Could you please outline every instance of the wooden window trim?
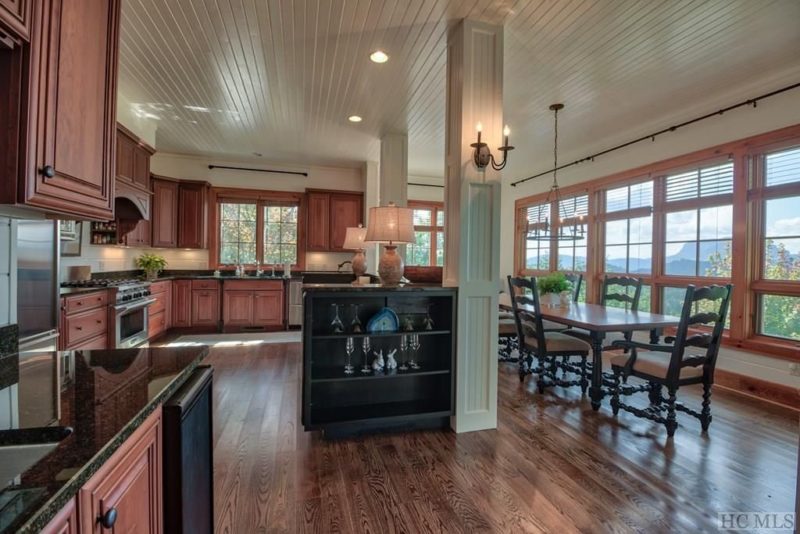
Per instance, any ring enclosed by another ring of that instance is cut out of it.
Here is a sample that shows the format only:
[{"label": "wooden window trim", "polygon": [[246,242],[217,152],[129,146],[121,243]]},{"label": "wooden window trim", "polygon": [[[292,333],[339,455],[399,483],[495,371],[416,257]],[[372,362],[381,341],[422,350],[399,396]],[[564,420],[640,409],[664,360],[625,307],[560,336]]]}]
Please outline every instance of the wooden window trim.
[{"label": "wooden window trim", "polygon": [[[589,193],[589,247],[586,278],[588,302],[598,302],[605,267],[598,253],[605,235],[599,224],[606,221],[631,218],[625,211],[605,213],[604,195],[606,190],[650,180],[654,180],[653,223],[653,272],[648,276],[642,276],[644,283],[651,286],[651,305],[654,310],[661,309],[661,288],[689,283],[733,283],[734,289],[731,305],[731,327],[724,336],[723,345],[800,362],[800,342],[761,335],[756,330],[758,299],[761,294],[800,296],[800,282],[761,279],[764,227],[763,202],[768,199],[800,195],[800,184],[785,184],[769,187],[763,186],[763,155],[800,145],[800,124],[692,152],[586,182],[560,188],[563,198]],[[717,206],[733,204],[732,259],[731,279],[667,275],[663,273],[664,220],[666,212]],[[701,166],[711,165],[731,159],[734,165],[734,193],[665,203],[665,176]],[[525,269],[525,244],[523,238],[526,207],[541,203],[547,196],[547,191],[515,200],[514,272],[519,275],[538,276],[557,269],[557,257],[551,242],[550,271]]]},{"label": "wooden window trim", "polygon": [[407,201],[407,207],[413,209],[422,209],[431,210],[431,219],[433,226],[417,225],[414,226],[414,232],[418,231],[430,233],[430,246],[429,251],[430,265],[408,265],[418,271],[428,269],[443,269],[435,264],[436,260],[437,245],[436,240],[437,232],[444,232],[445,227],[436,225],[437,216],[440,211],[444,211],[444,203],[435,201]]},{"label": "wooden window trim", "polygon": [[[292,269],[299,270],[305,270],[306,213],[306,195],[301,192],[291,192],[279,191],[213,187],[210,192],[209,227],[209,267],[223,271],[235,271],[235,266],[219,263],[219,255],[220,237],[219,232],[220,203],[226,202],[241,203],[253,203],[257,205],[257,213],[256,258],[263,258],[263,205],[273,205],[298,206],[298,214],[297,263],[292,265]],[[254,264],[248,264],[247,267],[254,267]]]}]

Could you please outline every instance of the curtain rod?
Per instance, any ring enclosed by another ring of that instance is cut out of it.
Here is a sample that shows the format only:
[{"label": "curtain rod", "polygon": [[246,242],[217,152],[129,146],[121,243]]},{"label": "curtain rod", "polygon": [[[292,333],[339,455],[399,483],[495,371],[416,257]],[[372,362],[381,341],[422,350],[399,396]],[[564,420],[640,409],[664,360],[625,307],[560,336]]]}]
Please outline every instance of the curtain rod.
[{"label": "curtain rod", "polygon": [[409,182],[408,185],[414,186],[429,187],[440,188],[444,188],[444,186],[443,185],[429,184],[419,183]]},{"label": "curtain rod", "polygon": [[586,161],[592,161],[596,158],[646,140],[655,141],[655,137],[663,134],[673,132],[680,128],[705,120],[735,109],[746,106],[750,106],[757,107],[757,102],[765,99],[800,87],[800,83],[796,83],[771,92],[755,97],[721,109],[715,112],[706,114],[684,122],[635,139],[580,159],[534,175],[511,183],[510,185],[516,187],[517,185],[539,177],[547,175],[555,171],[577,165]]},{"label": "curtain rod", "polygon": [[307,172],[264,169],[241,167],[231,166],[217,165],[208,165],[208,169],[219,169],[236,170],[256,172],[274,173],[285,174],[308,176]]}]

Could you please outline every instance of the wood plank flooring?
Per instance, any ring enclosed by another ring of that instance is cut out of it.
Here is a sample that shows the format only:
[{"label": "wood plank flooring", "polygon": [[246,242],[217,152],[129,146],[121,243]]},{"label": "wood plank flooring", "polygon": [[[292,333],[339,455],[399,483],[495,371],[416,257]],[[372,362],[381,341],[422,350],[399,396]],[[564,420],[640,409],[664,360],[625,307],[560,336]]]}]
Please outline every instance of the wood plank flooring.
[{"label": "wood plank flooring", "polygon": [[[792,512],[794,505],[799,420],[794,412],[715,389],[712,403],[714,419],[708,436],[701,435],[698,421],[679,413],[680,426],[673,441],[667,441],[664,428],[623,413],[614,420],[606,401],[598,414],[578,391],[557,389],[538,396],[532,383],[520,384],[512,364],[500,364],[499,429],[460,435],[442,431],[387,435],[328,442],[316,433],[305,433],[299,424],[300,344],[273,344],[230,348],[214,348],[207,362],[215,366],[215,516],[217,533],[300,532],[336,533],[499,532],[717,532],[717,511]],[[696,389],[681,397],[686,403],[700,402]]]}]

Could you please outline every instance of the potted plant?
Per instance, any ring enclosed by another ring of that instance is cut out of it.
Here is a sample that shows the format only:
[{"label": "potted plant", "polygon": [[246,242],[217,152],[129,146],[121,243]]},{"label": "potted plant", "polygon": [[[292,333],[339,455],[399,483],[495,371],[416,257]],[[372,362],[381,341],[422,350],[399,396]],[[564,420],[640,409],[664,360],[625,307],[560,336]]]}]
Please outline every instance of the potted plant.
[{"label": "potted plant", "polygon": [[167,265],[167,261],[163,257],[156,254],[145,253],[134,260],[137,268],[144,270],[147,280],[152,280],[156,279],[160,271],[162,271]]},{"label": "potted plant", "polygon": [[562,272],[555,272],[537,279],[537,284],[540,295],[540,302],[544,305],[553,307],[569,305],[572,287],[571,283]]}]

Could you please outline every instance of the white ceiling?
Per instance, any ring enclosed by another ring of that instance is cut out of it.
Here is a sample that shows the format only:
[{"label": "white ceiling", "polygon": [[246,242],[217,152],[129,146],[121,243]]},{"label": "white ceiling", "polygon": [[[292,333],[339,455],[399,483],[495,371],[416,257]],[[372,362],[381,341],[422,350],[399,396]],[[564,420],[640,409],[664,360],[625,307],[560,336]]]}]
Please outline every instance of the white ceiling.
[{"label": "white ceiling", "polygon": [[[514,134],[516,169],[546,170],[552,148],[552,117],[547,105],[558,100],[566,103],[561,142],[568,155],[581,156],[633,135],[752,96],[752,91],[775,88],[800,74],[800,2],[793,0],[462,0],[123,0],[119,91],[143,113],[158,121],[156,144],[161,151],[247,159],[260,152],[266,160],[323,164],[354,164],[375,156],[378,138],[388,132],[409,132],[409,172],[413,175],[441,176],[444,164],[445,46],[448,26],[465,16],[505,25],[504,112]],[[368,53],[380,47],[391,56],[383,66],[369,62]],[[362,115],[364,121],[356,125],[346,120],[352,114]]]}]

